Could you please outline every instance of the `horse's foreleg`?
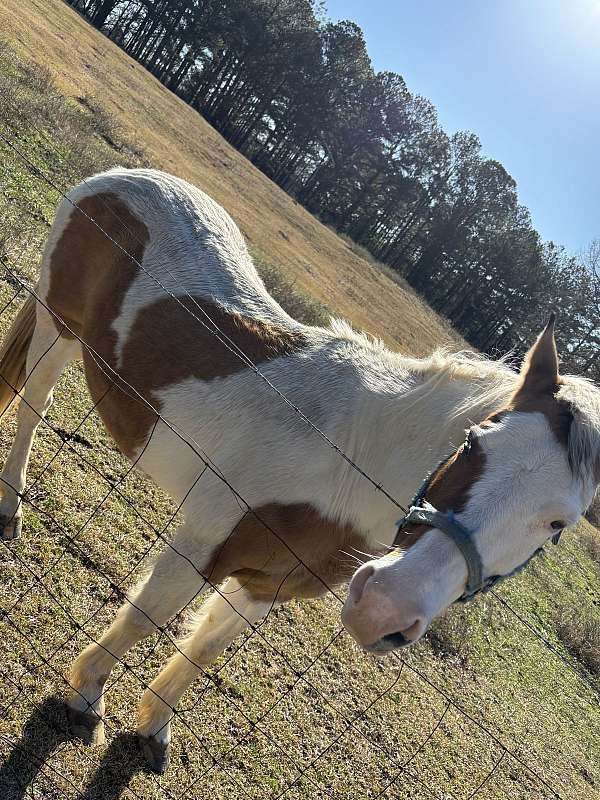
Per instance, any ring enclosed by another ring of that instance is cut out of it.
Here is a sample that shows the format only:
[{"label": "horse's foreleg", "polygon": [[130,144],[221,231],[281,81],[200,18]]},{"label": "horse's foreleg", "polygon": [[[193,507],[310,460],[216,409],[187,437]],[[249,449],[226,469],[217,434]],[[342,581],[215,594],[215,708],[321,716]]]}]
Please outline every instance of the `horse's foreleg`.
[{"label": "horse's foreleg", "polygon": [[49,312],[38,306],[35,325],[26,359],[25,383],[21,393],[22,399],[18,410],[16,435],[0,477],[2,496],[0,503],[0,537],[6,540],[17,538],[20,533],[22,521],[22,506],[21,497],[25,488],[28,463],[36,429],[51,406],[54,386],[66,364],[79,355],[80,349],[78,341],[60,336]]},{"label": "horse's foreleg", "polygon": [[[102,717],[104,713],[104,687],[112,668],[136,642],[149,635],[167,623],[171,617],[203,591],[208,585],[201,575],[200,567],[195,568],[174,549],[168,546],[158,559],[149,575],[130,593],[129,598],[121,607],[115,619],[98,641],[91,644],[81,653],[72,666],[69,681],[72,691],[67,701],[72,732],[88,744],[101,743],[104,738]],[[185,526],[177,532],[175,540],[180,547],[186,538]]]},{"label": "horse's foreleg", "polygon": [[138,730],[146,759],[153,770],[160,773],[164,772],[168,764],[170,744],[170,720],[181,697],[192,682],[202,671],[202,666],[213,662],[231,642],[250,625],[256,623],[273,607],[273,603],[255,598],[234,578],[229,578],[223,587],[206,601],[201,610],[198,623],[190,635],[179,643],[178,650],[142,696],[138,716]]}]

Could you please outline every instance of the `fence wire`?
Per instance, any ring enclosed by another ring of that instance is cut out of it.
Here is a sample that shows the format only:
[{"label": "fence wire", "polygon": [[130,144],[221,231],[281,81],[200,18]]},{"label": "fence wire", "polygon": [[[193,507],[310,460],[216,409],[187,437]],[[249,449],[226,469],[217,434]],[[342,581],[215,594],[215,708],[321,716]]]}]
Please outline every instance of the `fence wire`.
[{"label": "fence wire", "polygon": [[[108,379],[108,392],[118,380],[120,388],[142,402],[192,450],[202,466],[184,498],[159,526],[125,488],[143,452],[116,477],[101,466],[94,448],[86,455],[84,433],[102,397],[89,405],[68,432],[39,414],[42,429],[58,444],[20,496],[21,503],[42,523],[38,539],[54,536],[51,552],[38,559],[18,543],[2,541],[5,559],[29,579],[2,608],[2,621],[22,645],[1,678],[12,692],[0,701],[0,710],[5,721],[26,707],[27,719],[20,732],[0,734],[8,755],[0,774],[5,781],[11,776],[12,797],[99,797],[168,798],[175,800],[199,797],[217,770],[235,795],[252,798],[315,797],[407,797],[460,798],[442,782],[443,767],[436,775],[424,768],[422,756],[446,730],[450,716],[466,729],[465,737],[486,743],[490,766],[480,770],[467,798],[482,797],[509,762],[522,796],[564,797],[532,759],[507,742],[504,732],[434,680],[410,658],[395,652],[378,685],[366,688],[364,697],[344,702],[344,692],[323,682],[317,668],[335,661],[337,649],[350,645],[342,627],[331,631],[310,657],[310,643],[301,641],[290,656],[275,633],[281,615],[272,621],[278,592],[262,622],[255,624],[243,617],[223,589],[202,572],[169,538],[185,499],[207,472],[226,484],[246,516],[250,515],[293,554],[297,562],[279,586],[301,565],[321,581],[335,607],[342,597],[309,567],[244,498],[201,445],[172,424],[88,344],[71,331]],[[131,720],[108,714],[104,719],[111,743],[102,757],[71,738],[60,700],[53,695],[39,702],[37,682],[53,686],[53,692],[76,691],[64,674],[64,666],[83,643],[96,643],[104,618],[117,600],[131,605],[154,626],[154,641],[142,647],[136,661],[110,653],[117,663],[104,689],[109,696],[125,685],[153,692],[148,679],[164,649],[190,660],[178,643],[178,632],[205,587],[217,593],[249,626],[215,667],[193,663],[199,673],[193,701],[186,695],[182,707],[172,709],[176,732],[203,755],[199,762],[183,749],[172,766],[176,777],[169,781],[149,773],[150,792],[134,778],[141,765],[132,741],[122,737]],[[158,548],[169,548],[198,573],[199,591],[164,625],[152,619],[125,594],[131,578]],[[418,725],[408,753],[394,746],[393,737],[383,735],[372,715],[404,684],[435,698],[441,709],[423,733]],[[139,526],[144,542],[135,558],[117,578],[90,546],[89,530],[113,504],[122,508]],[[399,509],[404,508],[376,479],[361,468],[268,379],[200,307],[197,314],[127,253],[169,296],[271,388],[274,402],[282,402],[355,471]],[[44,494],[44,481],[64,459],[79,466],[81,481],[89,474],[104,488],[79,526],[72,526]],[[281,678],[260,708],[233,689],[232,677],[242,673],[255,647],[264,655],[264,663]],[[53,579],[75,557],[95,582],[85,614],[72,613],[72,597]],[[0,314],[5,317],[26,294],[45,304],[20,272],[20,261],[1,255],[3,278],[12,291]],[[334,774],[340,765],[356,756],[372,762],[369,787],[340,785]],[[495,599],[567,669],[574,666],[502,596],[494,593]],[[0,139],[20,159],[35,180],[44,181],[64,198],[56,177],[46,174],[10,139],[0,132]],[[68,629],[57,633],[50,646],[35,635],[56,614]],[[205,705],[228,713],[226,732],[213,720],[199,727]],[[21,619],[21,609],[35,597],[42,620]],[[53,732],[54,739],[40,749],[40,725]],[[306,712],[301,725],[292,703],[303,703]],[[87,217],[117,248],[122,249],[91,217]],[[128,753],[126,761],[118,754],[119,742]],[[289,721],[286,737],[281,734],[282,719]],[[67,751],[66,769],[56,766]],[[29,380],[54,341],[28,375]],[[36,782],[44,780],[44,786],[36,796]],[[265,767],[266,753],[274,762]]]}]

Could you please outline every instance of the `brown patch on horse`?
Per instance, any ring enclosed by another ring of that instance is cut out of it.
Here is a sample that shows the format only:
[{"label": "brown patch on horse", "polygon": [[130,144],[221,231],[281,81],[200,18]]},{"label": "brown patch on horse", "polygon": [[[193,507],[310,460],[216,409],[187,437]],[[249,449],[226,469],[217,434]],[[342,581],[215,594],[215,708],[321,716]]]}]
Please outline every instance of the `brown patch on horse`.
[{"label": "brown patch on horse", "polygon": [[443,512],[451,510],[458,514],[464,510],[473,485],[482,477],[485,466],[485,454],[478,440],[474,437],[468,447],[464,444],[445,462],[432,479],[426,498],[435,508]]},{"label": "brown patch on horse", "polygon": [[[149,238],[148,229],[118,196],[112,193],[98,193],[82,199],[74,210],[51,255],[48,304],[57,317],[55,324],[64,336],[70,334],[63,329],[62,321],[100,355],[99,359],[82,346],[82,355],[90,393],[107,428],[123,452],[130,455],[135,449],[139,434],[136,429],[133,436],[128,435],[128,420],[136,427],[137,413],[142,404],[117,389],[111,369],[116,369],[116,354],[117,335],[111,326],[120,312],[123,298],[136,276]],[[109,390],[111,383],[116,386]]]},{"label": "brown patch on horse", "polygon": [[[236,347],[256,365],[278,357],[288,355],[304,346],[306,340],[302,334],[276,326],[266,321],[246,318],[239,314],[230,312],[200,296],[180,298],[182,305],[171,297],[165,297],[139,310],[122,351],[119,372],[133,386],[160,412],[160,401],[155,392],[193,377],[205,381],[227,377],[248,368],[245,362],[235,351]],[[145,439],[157,416],[148,406],[134,400],[136,407],[128,420],[123,420],[117,408],[118,418],[112,420],[118,442],[126,437],[128,450],[133,452]],[[103,399],[100,410],[106,409],[107,402]],[[130,398],[123,400],[131,407]],[[114,396],[109,402],[114,405]]]},{"label": "brown patch on horse", "polygon": [[[57,316],[55,323],[62,335],[73,338],[60,322],[65,323],[76,335],[88,341],[84,333],[91,334],[97,333],[96,328],[105,321],[107,330],[119,312],[122,299],[137,274],[136,261],[141,262],[149,237],[147,228],[129,209],[119,197],[112,193],[100,193],[84,198],[78,203],[53,250],[50,259],[50,281],[47,303]],[[113,341],[108,341],[108,333],[102,335],[103,357],[110,363],[117,334],[112,334]],[[100,300],[106,305],[98,309]],[[97,349],[96,344],[89,341],[90,345]]]},{"label": "brown patch on horse", "polygon": [[361,554],[367,546],[367,539],[348,523],[341,523],[325,518],[311,504],[295,504],[287,505],[272,503],[256,509],[256,516],[249,511],[223,544],[216,548],[207,575],[211,583],[218,583],[230,576],[235,576],[254,598],[270,601],[285,602],[293,598],[308,598],[323,595],[327,590],[326,586],[333,586],[348,581],[357,568],[353,554]]},{"label": "brown patch on horse", "polygon": [[[457,514],[464,510],[473,486],[482,477],[485,466],[485,454],[477,439],[473,439],[469,447],[464,444],[437,469],[432,478],[424,499],[441,512],[452,511]],[[407,548],[414,544],[423,533],[429,530],[430,526],[420,524],[412,526],[402,531],[398,543],[400,547]]]},{"label": "brown patch on horse", "polygon": [[[157,418],[153,408],[160,412],[162,406],[157,391],[192,377],[204,381],[226,377],[248,368],[243,360],[232,351],[237,347],[257,365],[279,356],[287,355],[303,346],[305,337],[259,320],[252,320],[230,313],[203,297],[182,298],[183,307],[174,298],[166,297],[139,310],[122,350],[118,373],[136,392],[117,380],[111,388],[112,379],[100,370],[93,359],[86,359],[86,372],[92,396],[98,403],[98,410],[111,434],[123,452],[131,458],[145,442]],[[187,308],[201,320],[211,319],[208,329],[190,315]],[[220,338],[214,335],[212,323],[218,328]]]},{"label": "brown patch on horse", "polygon": [[[78,204],[84,214],[74,211],[51,257],[51,282],[48,302],[57,316],[98,353],[110,368],[83,347],[83,358],[88,385],[100,416],[123,453],[132,457],[145,442],[157,418],[154,408],[160,413],[160,402],[156,394],[158,390],[192,377],[207,381],[228,376],[248,367],[233,351],[237,345],[256,365],[301,348],[305,344],[303,335],[266,322],[230,313],[204,297],[181,298],[181,304],[169,295],[139,310],[121,351],[121,363],[117,363],[116,350],[118,337],[111,325],[120,313],[124,296],[138,273],[149,237],[148,229],[115,194],[105,193],[86,198]],[[218,327],[225,344],[213,334]],[[192,317],[188,311],[196,315],[207,327]],[[118,371],[121,381],[111,370]]]},{"label": "brown patch on horse", "polygon": [[571,409],[567,403],[558,399],[554,396],[531,394],[520,392],[511,400],[507,410],[523,412],[536,412],[541,413],[545,416],[551,430],[559,443],[567,448],[573,416]]}]

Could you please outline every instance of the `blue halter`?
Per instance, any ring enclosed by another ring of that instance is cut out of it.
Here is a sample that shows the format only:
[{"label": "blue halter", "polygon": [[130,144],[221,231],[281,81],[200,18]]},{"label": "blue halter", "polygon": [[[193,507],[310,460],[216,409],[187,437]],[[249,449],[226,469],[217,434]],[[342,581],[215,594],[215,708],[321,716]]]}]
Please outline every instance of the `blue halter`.
[{"label": "blue halter", "polygon": [[[483,565],[481,557],[473,538],[477,530],[469,530],[458,521],[452,511],[441,512],[424,499],[433,479],[449,458],[444,458],[435,470],[426,477],[410,505],[408,513],[396,523],[398,530],[391,548],[399,546],[401,532],[410,525],[423,524],[441,531],[452,540],[460,551],[467,565],[468,577],[465,591],[455,602],[468,602],[480,593],[487,592],[499,583],[521,571],[532,559],[543,551],[543,547],[536,549],[523,563],[507,574],[483,577]],[[561,533],[560,531],[552,537],[553,544],[558,544]]]}]

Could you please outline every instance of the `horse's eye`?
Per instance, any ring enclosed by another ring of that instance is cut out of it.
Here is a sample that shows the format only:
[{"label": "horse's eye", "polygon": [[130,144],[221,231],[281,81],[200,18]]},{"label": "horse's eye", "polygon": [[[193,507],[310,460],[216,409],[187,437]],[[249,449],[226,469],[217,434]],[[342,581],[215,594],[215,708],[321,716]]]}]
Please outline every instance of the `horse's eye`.
[{"label": "horse's eye", "polygon": [[470,450],[472,446],[472,430],[468,430],[466,434],[466,438],[463,446],[464,452],[468,453]]},{"label": "horse's eye", "polygon": [[552,521],[550,526],[553,530],[558,531],[564,529],[566,526],[565,522],[561,520],[554,520],[556,521]]}]

